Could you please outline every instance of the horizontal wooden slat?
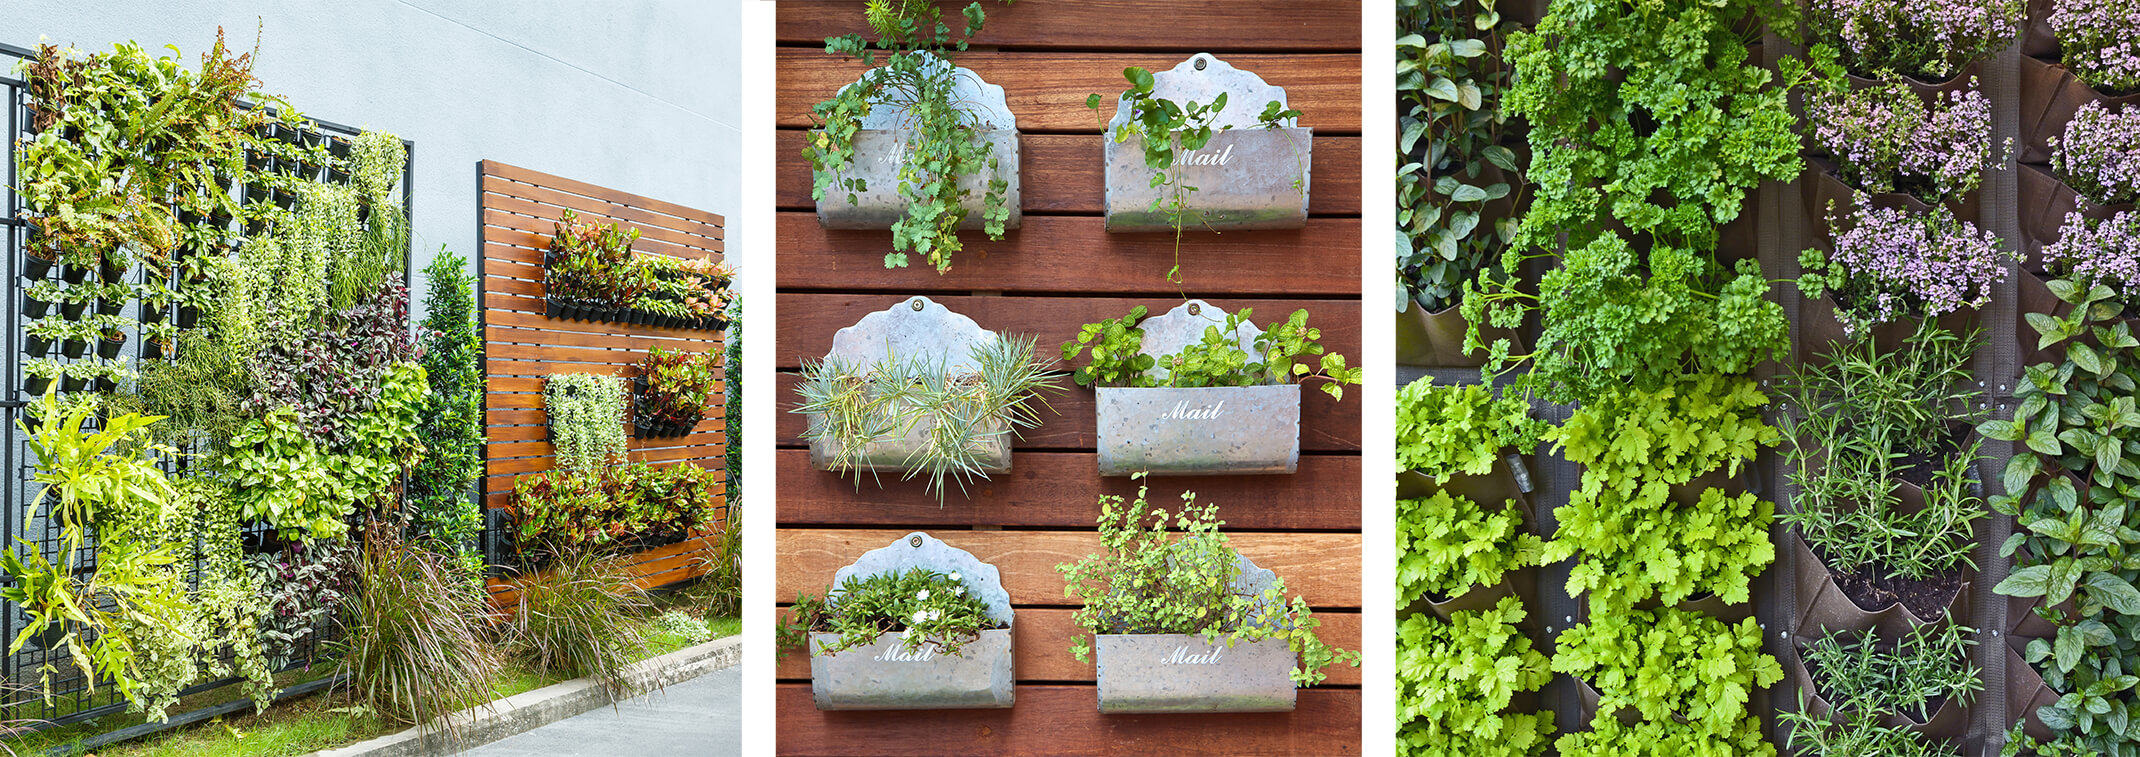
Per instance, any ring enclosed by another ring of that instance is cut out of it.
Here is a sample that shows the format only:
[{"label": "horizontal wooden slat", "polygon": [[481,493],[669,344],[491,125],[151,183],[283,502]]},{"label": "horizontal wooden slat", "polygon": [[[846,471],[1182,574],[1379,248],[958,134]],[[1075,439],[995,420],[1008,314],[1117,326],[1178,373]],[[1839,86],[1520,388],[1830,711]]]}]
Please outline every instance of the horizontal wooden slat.
[{"label": "horizontal wooden slat", "polygon": [[[509,222],[498,222],[497,225],[542,234],[554,234],[555,226],[565,209],[494,193],[485,196],[486,211],[504,215]],[[639,230],[641,240],[652,240],[703,253],[719,253],[722,245],[722,239],[653,224],[633,222],[628,219],[606,217],[592,212],[580,213],[574,208],[577,216],[586,221],[617,224]],[[486,222],[491,223],[491,215],[486,215]]]},{"label": "horizontal wooden slat", "polygon": [[1177,286],[1164,278],[1175,262],[1175,236],[1171,233],[1108,233],[1096,218],[1034,216],[997,243],[977,233],[964,234],[965,251],[955,258],[951,272],[940,274],[921,261],[903,269],[884,270],[883,255],[891,249],[889,231],[826,230],[813,213],[787,212],[776,216],[780,261],[778,286],[783,290],[865,289],[899,294],[986,291],[1175,295],[1211,298],[1230,296],[1358,296],[1362,239],[1357,219],[1311,219],[1305,229],[1251,232],[1189,232],[1181,237],[1179,257],[1184,284]]},{"label": "horizontal wooden slat", "polygon": [[559,346],[632,350],[641,355],[655,347],[673,351],[711,354],[717,364],[725,364],[726,355],[718,338],[712,336],[721,333],[714,331],[699,332],[708,337],[697,340],[687,340],[663,337],[642,337],[625,334],[589,333],[550,329],[533,329],[511,328],[493,324],[484,330],[486,341],[492,344],[509,343],[535,343]]},{"label": "horizontal wooden slat", "polygon": [[[486,207],[482,216],[486,238],[512,245],[539,249],[547,247],[555,228],[555,218],[533,218]],[[720,244],[689,236],[690,243],[681,243],[664,238],[672,234],[653,229],[641,229],[643,235],[631,245],[634,252],[642,254],[653,254],[692,259],[718,259]],[[486,199],[503,199],[493,195]],[[498,232],[493,238],[491,232]]]},{"label": "horizontal wooden slat", "polygon": [[1205,755],[1238,757],[1315,755],[1329,757],[1360,754],[1361,701],[1358,689],[1301,689],[1293,712],[1183,715],[1101,715],[1094,686],[1040,685],[1017,687],[1015,708],[995,710],[945,710],[922,713],[894,711],[818,711],[813,707],[809,684],[790,683],[777,685],[775,726],[778,751],[783,755],[864,757],[915,755],[1057,755],[1087,757],[1170,755]]},{"label": "horizontal wooden slat", "polygon": [[[1360,534],[1335,534],[1243,532],[1235,530],[1230,537],[1231,544],[1260,567],[1275,571],[1290,592],[1305,598],[1312,608],[1357,608],[1360,604]],[[1065,583],[1055,567],[1101,551],[1097,533],[1056,531],[942,531],[931,533],[949,545],[972,553],[978,560],[996,566],[1013,602],[1022,605],[1068,605],[1074,601],[1063,597]],[[775,598],[793,598],[800,590],[821,594],[836,571],[867,552],[906,536],[907,530],[865,529],[781,529],[777,533]],[[1224,505],[1220,516],[1232,522]]]},{"label": "horizontal wooden slat", "polygon": [[[1139,66],[1155,71],[1170,69],[1189,57],[1188,53],[1028,52],[973,52],[957,55],[956,64],[970,69],[990,84],[1002,86],[1021,132],[1077,131],[1097,133],[1101,128],[1097,115],[1085,106],[1089,94],[1102,94],[1102,113],[1112,116],[1116,98],[1128,85],[1122,73],[1126,67]],[[1285,88],[1289,107],[1303,111],[1297,125],[1336,135],[1361,132],[1361,56],[1356,54],[1220,55],[1232,66],[1259,74],[1268,84]],[[782,128],[806,128],[814,105],[833,96],[841,88],[856,81],[866,68],[860,60],[827,55],[821,50],[786,46],[777,50],[777,88],[775,117]],[[1261,112],[1264,103],[1231,103],[1229,107]]]},{"label": "horizontal wooden slat", "polygon": [[[1026,214],[1102,214],[1105,194],[1103,135],[1029,134],[1021,136],[1019,156],[1021,207]],[[1360,214],[1360,139],[1356,137],[1318,137],[1314,140],[1308,211],[1317,216]],[[813,210],[811,168],[801,152],[806,134],[798,130],[779,131],[777,142],[777,203],[782,210]]]},{"label": "horizontal wooden slat", "polygon": [[551,319],[543,316],[538,306],[532,313],[490,311],[485,314],[486,324],[492,327],[525,328],[559,332],[574,332],[638,337],[663,338],[718,344],[722,340],[724,331],[718,330],[674,328],[612,322],[584,321]]},{"label": "horizontal wooden slat", "polygon": [[555,217],[565,208],[572,208],[580,215],[599,219],[607,222],[628,223],[644,227],[659,227],[713,241],[723,240],[725,233],[722,228],[696,219],[684,218],[628,205],[603,202],[591,202],[589,198],[546,187],[503,180],[491,176],[485,180],[482,189],[486,194],[516,199],[530,205],[547,206],[548,210],[534,214],[544,217]]},{"label": "horizontal wooden slat", "polygon": [[[986,525],[1092,528],[1098,511],[1096,501],[1103,494],[1134,496],[1138,485],[1129,477],[1098,477],[1097,456],[1090,452],[1014,452],[1011,470],[968,485],[963,496],[955,483],[941,502],[919,480],[901,481],[899,473],[886,473],[873,480],[865,473],[858,488],[853,477],[812,468],[807,450],[785,449],[776,453],[776,474],[780,483],[779,522],[783,524],[869,525],[875,523],[947,526]],[[1303,455],[1297,473],[1287,476],[1157,477],[1142,479],[1151,487],[1149,502],[1170,507],[1179,503],[1182,490],[1197,492],[1201,501],[1216,502],[1231,529],[1357,530],[1360,526],[1360,457],[1343,455]]]},{"label": "horizontal wooden slat", "polygon": [[[632,584],[642,589],[653,589],[685,581],[703,574],[706,570],[703,561],[710,558],[717,537],[708,535],[626,556],[628,564],[625,572],[632,577]],[[513,582],[493,577],[485,585],[493,608],[510,608],[518,603],[519,592]],[[706,531],[716,534],[726,526],[724,517],[706,525]]]},{"label": "horizontal wooden slat", "polygon": [[[668,438],[631,439],[632,449],[653,449],[686,448],[722,443],[724,437],[720,432],[724,424],[718,419],[709,419],[700,423],[690,435]],[[549,457],[555,454],[552,444],[539,438],[533,441],[507,441],[494,438],[488,448],[488,455],[491,459],[521,457]]]},{"label": "horizontal wooden slat", "polygon": [[534,170],[486,160],[479,163],[482,176],[543,186],[609,203],[630,205],[684,218],[693,219],[712,226],[725,226],[723,217],[717,214],[677,204],[591,184]]},{"label": "horizontal wooden slat", "polygon": [[[986,25],[971,41],[973,45],[1030,48],[1157,48],[1189,51],[1272,50],[1357,50],[1360,43],[1360,8],[1357,0],[1194,0],[1174,3],[1160,10],[1146,0],[1080,0],[1076,2],[1021,1],[1014,4],[985,3]],[[783,0],[777,13],[776,32],[780,44],[821,47],[826,37],[869,31],[857,6],[845,0]],[[940,0],[943,16],[957,24],[961,11],[971,0]],[[1183,24],[1193,24],[1195,34],[1184,34]],[[1163,22],[1154,13],[1183,23]]]},{"label": "horizontal wooden slat", "polygon": [[[1013,628],[1014,669],[1018,681],[1091,681],[1096,677],[1093,663],[1078,661],[1068,650],[1079,636],[1090,637],[1073,622],[1071,608],[1017,608]],[[1359,650],[1361,634],[1361,615],[1354,612],[1316,613],[1314,617],[1323,624],[1317,633],[1324,643],[1346,650]],[[811,675],[808,651],[799,648],[785,650],[786,656],[778,662],[777,677],[784,680],[808,681]],[[1334,665],[1323,669],[1329,678],[1324,685],[1360,685],[1360,669],[1347,665]],[[784,608],[781,613],[783,621],[791,620],[792,614]]]}]

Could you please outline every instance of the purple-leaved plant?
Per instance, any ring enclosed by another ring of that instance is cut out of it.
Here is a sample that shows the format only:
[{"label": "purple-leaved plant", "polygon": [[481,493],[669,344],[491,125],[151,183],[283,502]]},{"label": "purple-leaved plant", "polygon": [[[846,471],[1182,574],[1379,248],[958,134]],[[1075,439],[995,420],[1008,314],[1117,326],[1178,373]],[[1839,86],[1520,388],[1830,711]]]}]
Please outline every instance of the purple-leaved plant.
[{"label": "purple-leaved plant", "polygon": [[2140,213],[2121,211],[2106,219],[2087,219],[2079,212],[2067,213],[2058,241],[2043,247],[2041,253],[2046,271],[2060,278],[2071,277],[2086,285],[2104,284],[2123,295],[2140,292]]},{"label": "purple-leaved plant", "polygon": [[1944,206],[1934,206],[1924,215],[1896,208],[1874,208],[1868,195],[1860,194],[1848,219],[1831,211],[1829,222],[1835,243],[1833,254],[1810,248],[1802,253],[1800,287],[1808,297],[1828,296],[1836,302],[1837,317],[1847,333],[1854,334],[1866,327],[1903,318],[1930,319],[1959,309],[1981,307],[1989,301],[1992,286],[2005,278],[2004,262],[2019,256],[2004,249],[1996,235],[1954,217]]},{"label": "purple-leaved plant", "polygon": [[1941,81],[1960,73],[1969,62],[1992,56],[2012,43],[2024,15],[2022,0],[1811,0],[1808,15],[1818,39],[1835,45],[1852,72],[1869,77],[1884,71]]},{"label": "purple-leaved plant", "polygon": [[2107,93],[2125,93],[2140,91],[2140,0],[2054,0],[2049,20],[2059,43],[2065,65],[2084,83]]},{"label": "purple-leaved plant", "polygon": [[1968,89],[1940,93],[1929,104],[1899,80],[1855,90],[1836,80],[1831,88],[1810,93],[1808,104],[1815,142],[1837,160],[1845,180],[1868,192],[1906,192],[1929,202],[1957,198],[1981,186],[1985,167],[2001,168],[2011,149],[2010,141],[1995,155],[1991,137],[1991,106],[1972,78]]},{"label": "purple-leaved plant", "polygon": [[2059,178],[2089,200],[2098,204],[2130,203],[2140,199],[2140,110],[2121,107],[2115,111],[2108,110],[2100,102],[2090,101],[2081,105],[2061,135],[2049,137],[2052,165]]}]

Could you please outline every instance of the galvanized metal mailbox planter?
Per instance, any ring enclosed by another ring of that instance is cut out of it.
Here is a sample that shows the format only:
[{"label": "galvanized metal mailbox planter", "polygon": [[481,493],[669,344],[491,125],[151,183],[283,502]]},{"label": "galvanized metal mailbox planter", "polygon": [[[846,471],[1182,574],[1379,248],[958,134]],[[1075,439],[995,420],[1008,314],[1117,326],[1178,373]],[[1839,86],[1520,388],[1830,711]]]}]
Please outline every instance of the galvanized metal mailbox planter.
[{"label": "galvanized metal mailbox planter", "polygon": [[[997,341],[997,333],[980,328],[976,322],[922,296],[913,296],[883,311],[868,314],[854,325],[838,330],[825,360],[859,366],[870,365],[893,356],[912,357],[919,356],[941,365],[947,374],[974,373],[977,369],[972,357],[975,347]],[[913,424],[902,436],[878,440],[845,457],[852,465],[837,465],[845,452],[836,441],[811,440],[811,461],[818,470],[856,470],[900,472],[927,443],[934,422],[924,419]],[[1011,435],[1006,427],[983,443],[990,449],[982,453],[982,470],[993,474],[1011,469]],[[809,423],[815,429],[824,419],[810,414]]]},{"label": "galvanized metal mailbox planter", "polygon": [[819,710],[869,710],[1010,708],[1014,701],[1012,638],[1013,612],[997,568],[921,532],[913,532],[883,548],[870,551],[835,574],[834,587],[850,578],[901,572],[917,567],[958,575],[968,589],[988,606],[988,616],[1004,627],[980,631],[980,638],[964,643],[954,655],[926,642],[917,652],[904,649],[897,634],[884,634],[873,644],[824,655],[817,653],[824,643],[838,638],[835,634],[813,633],[811,640],[812,699]]},{"label": "galvanized metal mailbox planter", "polygon": [[[1301,388],[1297,383],[1239,387],[1096,387],[1099,470],[1103,476],[1123,476],[1141,472],[1157,475],[1294,474],[1298,465]],[[1199,342],[1207,326],[1225,326],[1226,312],[1199,300],[1193,300],[1142,323],[1142,352],[1159,358]],[[1253,355],[1261,329],[1245,322],[1235,331],[1240,347]],[[1146,373],[1162,379],[1169,372],[1157,364]]]},{"label": "galvanized metal mailbox planter", "polygon": [[[862,179],[864,186],[850,203],[847,192],[829,192],[817,204],[817,214],[822,227],[834,229],[886,229],[906,214],[907,201],[898,192],[899,176],[907,149],[908,133],[904,125],[911,117],[903,106],[880,101],[862,121],[860,130],[853,137],[853,159],[841,171],[842,177]],[[977,229],[983,226],[983,198],[991,180],[1000,179],[1008,182],[1004,199],[1009,215],[1004,227],[1017,229],[1021,222],[1020,200],[1019,139],[1014,115],[1008,107],[1002,86],[989,84],[968,68],[954,67],[958,84],[951,96],[970,116],[976,140],[987,143],[997,163],[995,174],[977,173],[960,177],[960,186],[969,193],[962,206],[968,211],[959,228]],[[849,87],[866,85],[879,71],[873,69]],[[936,58],[934,65],[951,66],[949,62]]]},{"label": "galvanized metal mailbox planter", "polygon": [[[1297,701],[1297,689],[1290,676],[1298,658],[1284,639],[1241,641],[1228,646],[1223,638],[1214,644],[1195,634],[1097,634],[1095,644],[1099,711],[1106,713],[1271,712],[1293,711]],[[1234,584],[1239,591],[1260,592],[1275,579],[1275,574],[1240,556],[1241,575]]]},{"label": "galvanized metal mailbox planter", "polygon": [[[1173,168],[1182,184],[1198,188],[1187,196],[1182,228],[1239,229],[1279,229],[1304,227],[1307,217],[1313,129],[1295,126],[1296,119],[1285,119],[1272,129],[1258,122],[1267,102],[1276,101],[1284,111],[1287,99],[1283,88],[1267,84],[1256,74],[1236,68],[1207,53],[1198,53],[1167,71],[1155,72],[1152,96],[1180,103],[1210,103],[1223,92],[1229,100],[1211,127],[1216,131],[1203,149],[1178,153]],[[1174,192],[1166,183],[1154,187],[1155,169],[1146,163],[1139,137],[1120,143],[1111,136],[1115,127],[1131,120],[1130,104],[1120,102],[1105,139],[1106,181],[1105,225],[1109,232],[1171,231],[1175,224],[1163,207]]]}]

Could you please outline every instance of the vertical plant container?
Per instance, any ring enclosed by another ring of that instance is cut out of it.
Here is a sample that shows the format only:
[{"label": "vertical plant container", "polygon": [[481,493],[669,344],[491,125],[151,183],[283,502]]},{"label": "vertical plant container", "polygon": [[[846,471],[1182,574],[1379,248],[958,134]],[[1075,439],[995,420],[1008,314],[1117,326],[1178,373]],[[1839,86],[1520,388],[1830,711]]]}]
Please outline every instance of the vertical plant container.
[{"label": "vertical plant container", "polygon": [[924,643],[919,651],[904,650],[899,634],[883,633],[872,645],[819,655],[821,646],[838,638],[837,634],[811,634],[812,698],[818,710],[891,710],[1009,708],[1014,704],[1013,612],[997,568],[922,532],[913,532],[886,546],[869,552],[834,574],[835,587],[849,579],[921,568],[957,575],[989,608],[988,616],[1004,627],[979,631],[979,638],[967,642],[954,654],[941,653],[933,642]]},{"label": "vertical plant container", "polygon": [[[1180,183],[1198,188],[1186,200],[1181,227],[1219,230],[1302,228],[1307,219],[1313,129],[1295,126],[1297,119],[1282,119],[1279,127],[1265,128],[1258,118],[1271,100],[1286,110],[1287,97],[1283,88],[1270,85],[1253,72],[1237,69],[1209,53],[1198,53],[1167,71],[1155,72],[1151,97],[1208,105],[1223,93],[1228,101],[1212,125],[1213,135],[1203,149],[1179,152],[1168,172],[1179,172]],[[1106,173],[1105,226],[1110,233],[1173,230],[1176,225],[1163,208],[1172,193],[1166,181],[1154,186],[1158,170],[1148,165],[1139,141],[1118,142],[1110,136],[1104,139]],[[1108,132],[1132,120],[1130,104],[1119,102]]]},{"label": "vertical plant container", "polygon": [[[1282,638],[1227,644],[1223,639],[1213,643],[1196,634],[1096,634],[1095,644],[1099,712],[1108,713],[1291,712],[1297,704],[1297,689],[1291,677],[1298,657]],[[1259,593],[1275,579],[1273,571],[1259,568],[1246,557],[1237,557],[1241,573],[1235,584],[1236,593]]]},{"label": "vertical plant container", "polygon": [[[897,190],[910,136],[902,125],[914,117],[903,107],[886,104],[872,109],[853,138],[853,158],[842,172],[842,177],[862,180],[865,189],[854,193],[851,203],[846,192],[828,191],[825,198],[817,203],[817,216],[822,226],[831,229],[886,229],[905,215],[908,201]],[[963,205],[968,212],[960,229],[983,228],[984,195],[991,179],[1007,181],[1004,203],[1009,215],[1003,226],[1016,229],[1021,224],[1020,197],[1019,141],[1015,117],[1008,107],[1002,86],[988,83],[968,68],[953,67],[958,84],[950,97],[970,115],[974,139],[987,143],[998,165],[994,174],[978,173],[960,177],[960,186],[969,193]],[[882,71],[874,68],[849,87],[865,85]],[[931,59],[930,64],[951,67],[950,61]]]},{"label": "vertical plant container", "polygon": [[[874,312],[836,333],[824,361],[852,366],[872,366],[891,357],[920,357],[950,374],[972,374],[979,370],[972,357],[975,347],[993,343],[1001,337],[995,332],[980,328],[976,322],[924,296],[913,296],[883,311]],[[905,429],[902,435],[870,442],[861,450],[844,450],[836,440],[811,440],[812,467],[829,471],[903,472],[929,442],[934,423],[924,417]],[[997,432],[980,442],[986,447],[978,455],[982,472],[997,473],[1011,470],[1011,430],[989,426],[983,432]],[[813,430],[827,421],[820,415],[808,414]]]},{"label": "vertical plant container", "polygon": [[[1096,387],[1098,466],[1103,476],[1125,476],[1140,472],[1161,475],[1293,474],[1298,466],[1301,387],[1298,383],[1235,387]],[[1143,322],[1142,352],[1157,358],[1200,342],[1206,327],[1225,325],[1226,312],[1196,299]],[[1245,322],[1235,331],[1239,347],[1253,356],[1261,329]],[[1156,364],[1146,373],[1163,378],[1169,371]]]}]

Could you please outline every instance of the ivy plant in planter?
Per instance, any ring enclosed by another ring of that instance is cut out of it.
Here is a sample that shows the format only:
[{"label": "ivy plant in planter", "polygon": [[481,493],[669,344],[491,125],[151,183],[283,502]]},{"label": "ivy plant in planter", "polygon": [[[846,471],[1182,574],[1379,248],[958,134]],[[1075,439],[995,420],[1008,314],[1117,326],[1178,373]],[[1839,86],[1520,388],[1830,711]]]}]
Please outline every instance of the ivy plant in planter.
[{"label": "ivy plant in planter", "polygon": [[624,383],[619,377],[599,374],[556,374],[545,380],[543,396],[550,437],[560,469],[583,472],[614,463],[624,457],[627,450],[626,421],[626,395]]},{"label": "ivy plant in planter", "polygon": [[1169,532],[1167,512],[1148,505],[1142,486],[1133,502],[1114,494],[1100,497],[1099,535],[1104,552],[1057,566],[1066,581],[1065,595],[1083,602],[1073,621],[1093,638],[1078,637],[1070,651],[1081,660],[1096,659],[1099,707],[1102,713],[1292,711],[1297,687],[1322,682],[1328,664],[1358,664],[1359,654],[1329,647],[1314,632],[1320,625],[1305,600],[1295,594],[1288,603],[1283,580],[1237,553],[1218,529],[1217,508],[1186,491],[1174,522],[1180,537]]},{"label": "ivy plant in planter", "polygon": [[723,398],[719,393],[718,355],[711,353],[688,353],[655,347],[649,353],[634,381],[636,393],[635,402],[634,435],[642,437],[673,437],[688,434],[705,416],[709,408],[720,404]]},{"label": "ivy plant in planter", "polygon": [[947,482],[965,483],[1011,469],[1011,434],[1038,425],[1043,392],[1060,390],[1044,363],[1034,358],[1034,341],[981,329],[973,320],[918,295],[868,316],[835,334],[831,351],[821,360],[806,365],[797,390],[801,401],[792,411],[810,417],[804,437],[811,445],[813,465],[819,469],[854,474],[859,487],[862,472],[899,471],[907,479],[926,475],[927,487],[942,499]]},{"label": "ivy plant in planter", "polygon": [[1411,757],[1534,757],[1545,752],[1555,725],[1549,712],[1509,712],[1516,694],[1540,690],[1553,676],[1547,659],[1517,627],[1526,617],[1520,600],[1507,596],[1489,609],[1453,613],[1446,621],[1421,614],[1402,619],[1397,626],[1398,728],[1399,753]]},{"label": "ivy plant in planter", "polygon": [[[810,133],[802,155],[813,165],[813,194],[821,223],[828,228],[891,228],[893,250],[885,256],[886,268],[906,267],[910,253],[945,273],[964,246],[956,232],[978,226],[993,241],[1020,223],[1018,143],[1016,124],[1000,85],[991,85],[950,60],[984,24],[987,16],[980,1],[965,6],[963,33],[954,34],[938,5],[920,0],[892,0],[869,5],[865,12],[876,39],[855,34],[826,38],[826,54],[857,58],[872,68],[811,111],[818,128]],[[878,50],[888,53],[879,67]]]},{"label": "ivy plant in planter", "polygon": [[1191,300],[1147,321],[1145,307],[1136,305],[1126,317],[1084,325],[1076,338],[1061,347],[1065,363],[1089,353],[1089,361],[1072,375],[1077,384],[1096,387],[1101,475],[1162,474],[1291,474],[1298,465],[1300,382],[1316,379],[1333,398],[1342,398],[1344,385],[1359,383],[1362,369],[1347,367],[1344,355],[1324,351],[1320,330],[1307,326],[1308,311],[1299,310],[1266,332],[1250,322],[1251,310],[1229,314],[1200,300]]},{"label": "ivy plant in planter", "polygon": [[819,710],[1007,708],[1014,704],[1012,608],[995,566],[917,531],[867,554],[835,573],[832,586],[822,598],[799,594],[790,619],[780,626],[781,647],[808,646],[812,659],[812,696]]}]

